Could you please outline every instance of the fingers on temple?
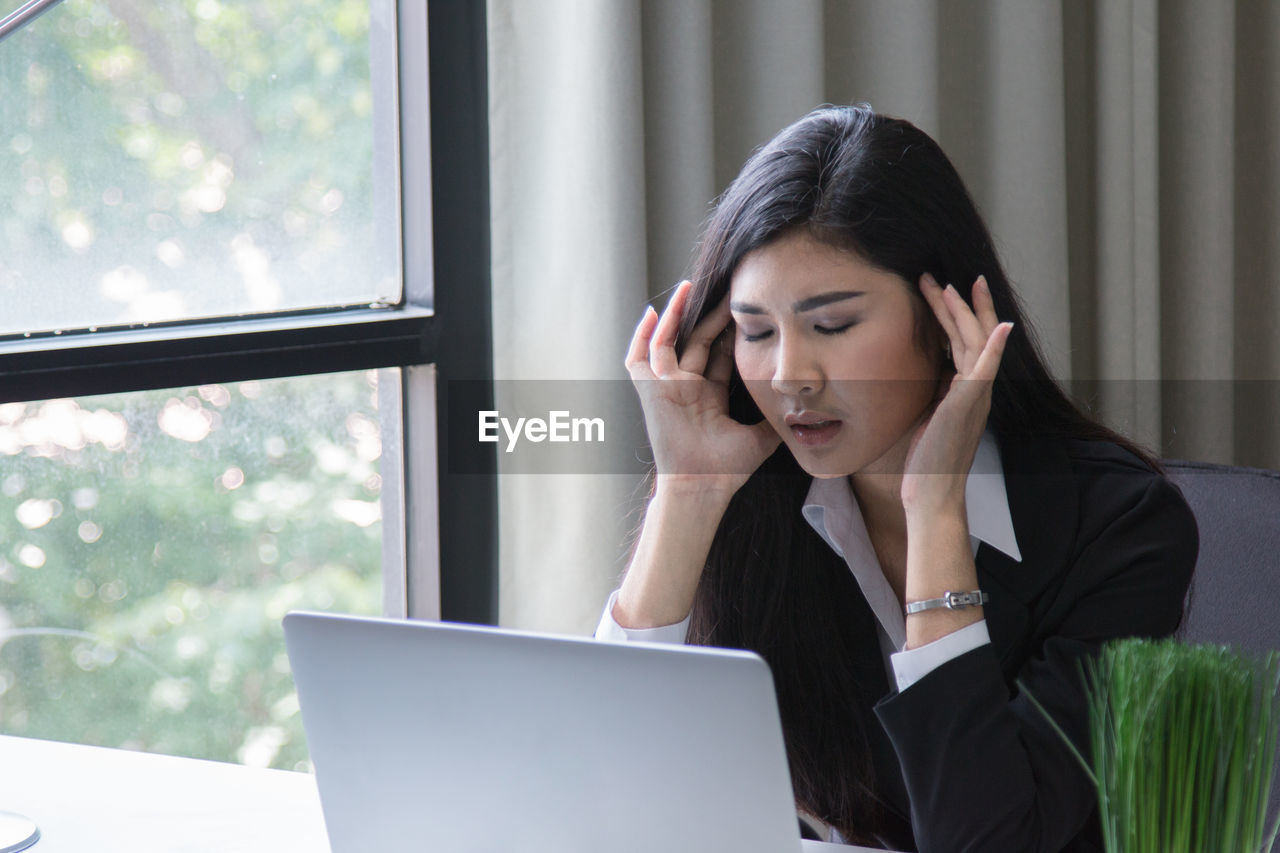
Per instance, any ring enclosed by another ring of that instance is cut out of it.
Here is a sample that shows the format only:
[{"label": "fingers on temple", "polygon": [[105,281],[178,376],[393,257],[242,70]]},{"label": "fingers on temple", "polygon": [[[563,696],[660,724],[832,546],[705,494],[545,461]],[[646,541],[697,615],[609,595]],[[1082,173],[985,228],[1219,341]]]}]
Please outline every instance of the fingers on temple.
[{"label": "fingers on temple", "polygon": [[969,378],[983,380],[989,382],[995,379],[1007,340],[1012,331],[1014,325],[1011,321],[996,325],[979,355]]},{"label": "fingers on temple", "polygon": [[942,326],[947,336],[953,343],[959,340],[961,336],[952,316],[952,312],[945,299],[943,289],[930,273],[926,273],[922,275],[920,284],[922,293]]},{"label": "fingers on temple", "polygon": [[988,283],[984,276],[979,276],[973,287],[973,295],[972,299],[978,319],[984,332],[989,335],[995,328],[999,321],[995,310]]},{"label": "fingers on temple", "polygon": [[698,323],[691,336],[680,360],[680,369],[696,374],[703,373],[707,366],[712,347],[720,338],[730,319],[727,294],[719,304]]},{"label": "fingers on temple", "polygon": [[960,336],[959,342],[953,338],[953,348],[959,347],[963,350],[962,354],[970,352],[979,353],[987,340],[988,335],[964,299],[953,286],[949,285],[943,293],[945,302],[949,309]]},{"label": "fingers on temple", "polygon": [[652,372],[649,366],[648,356],[651,336],[658,320],[658,316],[652,307],[647,307],[633,335],[624,364],[633,379],[644,378],[652,378]]},{"label": "fingers on temple", "polygon": [[652,336],[649,347],[649,361],[656,375],[662,377],[678,369],[674,346],[679,324],[691,285],[687,281],[680,283],[672,294]]},{"label": "fingers on temple", "polygon": [[731,331],[726,330],[712,343],[709,363],[705,374],[710,381],[723,383],[728,382],[732,374],[733,366],[733,340]]}]

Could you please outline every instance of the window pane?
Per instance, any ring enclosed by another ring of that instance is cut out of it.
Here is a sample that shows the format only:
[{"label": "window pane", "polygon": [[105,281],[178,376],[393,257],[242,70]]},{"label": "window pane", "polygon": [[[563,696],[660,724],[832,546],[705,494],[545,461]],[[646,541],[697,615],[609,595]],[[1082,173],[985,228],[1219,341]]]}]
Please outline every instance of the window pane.
[{"label": "window pane", "polygon": [[67,0],[0,45],[0,293],[5,296],[0,335],[400,300],[393,28],[378,23],[390,15],[391,0],[272,0],[268,2]]},{"label": "window pane", "polygon": [[288,768],[305,763],[306,752],[279,622],[287,610],[298,608],[377,614],[381,603],[380,447],[376,371],[0,406],[0,732]]}]

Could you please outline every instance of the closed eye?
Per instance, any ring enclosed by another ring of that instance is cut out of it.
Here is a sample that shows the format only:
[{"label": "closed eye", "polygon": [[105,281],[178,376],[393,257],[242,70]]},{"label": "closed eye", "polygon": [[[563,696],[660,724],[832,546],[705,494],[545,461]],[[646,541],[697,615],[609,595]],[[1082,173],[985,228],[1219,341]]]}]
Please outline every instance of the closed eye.
[{"label": "closed eye", "polygon": [[[814,330],[820,334],[831,336],[838,335],[846,331],[853,326],[857,324],[856,320],[834,327],[818,325],[813,326]],[[761,341],[768,338],[773,334],[773,330],[765,330],[758,333],[749,333],[744,330],[742,332],[742,340],[749,343]]]},{"label": "closed eye", "polygon": [[767,330],[754,334],[743,332],[743,340],[746,342],[755,342],[763,340],[767,338],[772,334],[772,330]]}]

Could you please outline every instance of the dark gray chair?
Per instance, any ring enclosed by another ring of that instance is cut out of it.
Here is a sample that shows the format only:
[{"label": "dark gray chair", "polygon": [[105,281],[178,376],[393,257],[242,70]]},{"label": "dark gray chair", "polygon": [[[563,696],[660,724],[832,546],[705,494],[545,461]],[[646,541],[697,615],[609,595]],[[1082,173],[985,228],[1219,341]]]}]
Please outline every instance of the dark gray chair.
[{"label": "dark gray chair", "polygon": [[1184,638],[1190,642],[1228,643],[1254,654],[1280,648],[1280,472],[1259,469],[1163,459],[1167,474],[1182,490],[1197,519],[1200,539],[1199,557],[1183,626]]},{"label": "dark gray chair", "polygon": [[[1170,479],[1179,486],[1197,518],[1200,541],[1199,556],[1181,632],[1186,642],[1229,644],[1258,657],[1280,647],[1280,471],[1173,460],[1162,460]],[[1270,815],[1280,811],[1280,760],[1270,799]]]}]

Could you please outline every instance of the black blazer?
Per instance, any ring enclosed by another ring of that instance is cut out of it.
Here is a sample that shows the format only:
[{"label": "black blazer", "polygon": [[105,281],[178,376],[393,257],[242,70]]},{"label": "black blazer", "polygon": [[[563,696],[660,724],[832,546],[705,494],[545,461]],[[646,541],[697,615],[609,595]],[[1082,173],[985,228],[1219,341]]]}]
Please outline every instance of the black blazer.
[{"label": "black blazer", "polygon": [[[1122,636],[1168,636],[1178,627],[1198,550],[1196,521],[1178,488],[1111,443],[1039,438],[1000,444],[1012,522],[1023,558],[1020,563],[983,543],[975,556],[980,587],[991,595],[984,611],[992,642],[945,663],[900,694],[884,685],[883,696],[867,713],[878,792],[885,812],[885,843],[898,850],[1016,853],[1102,850],[1096,811],[1096,794],[1072,754],[1014,683],[1018,678],[1087,754],[1087,713],[1078,664],[1104,641]],[[883,671],[869,607],[866,672]]]}]

